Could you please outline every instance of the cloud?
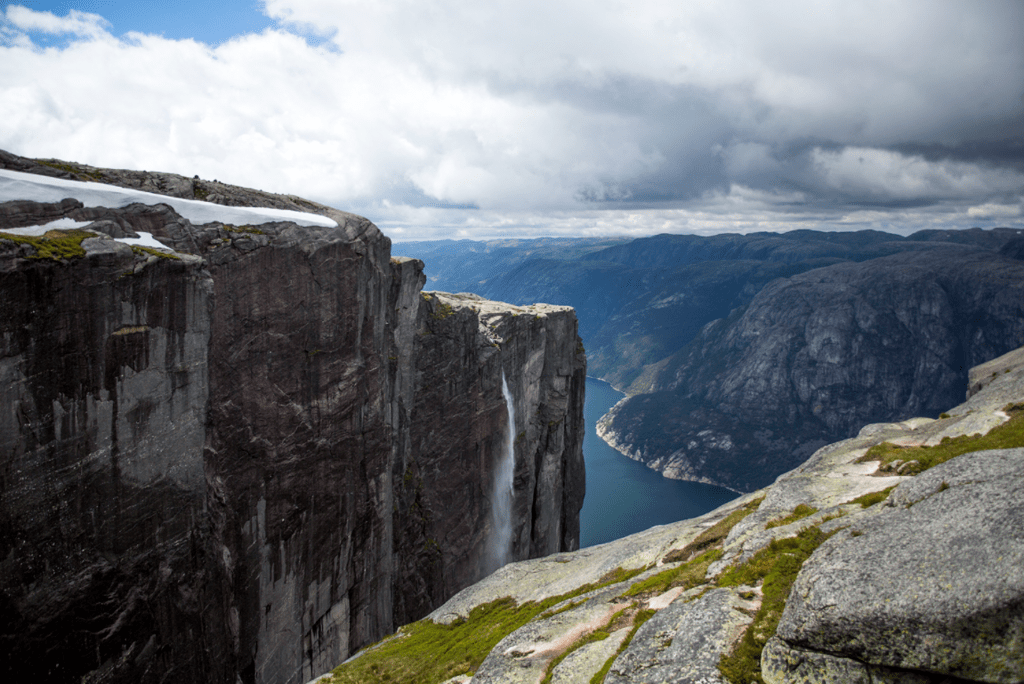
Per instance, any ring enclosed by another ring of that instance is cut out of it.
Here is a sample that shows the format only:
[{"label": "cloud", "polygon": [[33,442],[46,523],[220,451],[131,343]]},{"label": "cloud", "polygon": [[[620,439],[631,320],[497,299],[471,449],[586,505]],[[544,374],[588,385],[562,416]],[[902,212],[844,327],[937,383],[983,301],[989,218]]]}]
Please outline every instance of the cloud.
[{"label": "cloud", "polygon": [[[266,0],[265,10],[278,26],[215,46],[136,33],[116,39],[103,18],[74,11],[63,17],[11,5],[0,23],[0,62],[18,67],[0,71],[0,147],[31,156],[57,156],[101,165],[161,169],[300,194],[369,216],[380,224],[409,233],[447,229],[463,234],[581,230],[743,230],[792,225],[821,227],[972,219],[970,207],[1019,205],[1024,191],[1024,123],[1021,117],[1024,5],[1016,2],[899,2],[674,3],[665,1],[499,0],[485,4],[443,0]],[[38,33],[74,36],[62,47],[39,48]]]},{"label": "cloud", "polygon": [[66,34],[89,38],[99,38],[107,35],[107,30],[110,26],[109,22],[99,15],[71,9],[66,17],[59,17],[50,12],[38,12],[22,6],[13,5],[8,7],[6,14],[6,19],[13,27],[28,32],[38,32],[55,35]]}]

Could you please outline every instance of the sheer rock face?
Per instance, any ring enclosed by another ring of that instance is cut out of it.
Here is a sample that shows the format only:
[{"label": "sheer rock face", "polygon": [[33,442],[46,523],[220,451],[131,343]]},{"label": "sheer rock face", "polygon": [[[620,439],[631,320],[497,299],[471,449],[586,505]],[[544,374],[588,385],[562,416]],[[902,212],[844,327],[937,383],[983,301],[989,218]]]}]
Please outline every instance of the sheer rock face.
[{"label": "sheer rock face", "polygon": [[[395,476],[396,496],[404,524],[396,532],[410,551],[399,558],[403,590],[395,594],[401,621],[421,617],[459,590],[497,568],[496,559],[520,560],[578,548],[578,514],[583,502],[582,418],[585,360],[579,349],[575,318],[568,308],[543,305],[512,307],[471,296],[432,292],[420,296],[412,342],[416,391],[413,399],[408,443]],[[492,483],[508,447],[507,410],[502,391],[503,374],[513,397],[516,432],[510,436],[515,455],[511,532],[508,547],[496,550],[492,500],[497,492],[479,483]]]},{"label": "sheer rock face", "polygon": [[[166,206],[84,210],[74,203],[30,207],[20,202],[11,215],[57,218],[76,211],[96,229],[144,230],[178,250],[178,259],[147,258],[106,237],[86,240],[87,257],[60,261],[27,259],[29,247],[0,242],[4,316],[0,418],[0,574],[3,653],[0,668],[22,680],[132,682],[302,682],[328,670],[356,649],[425,614],[490,569],[484,561],[493,532],[490,510],[494,474],[507,430],[500,375],[508,378],[523,436],[516,443],[514,559],[576,548],[583,492],[582,413],[585,366],[572,309],[551,306],[518,318],[519,307],[422,294],[422,262],[389,258],[390,241],[365,219],[307,203],[338,222],[338,228],[301,227],[287,222],[247,227],[191,224]],[[246,205],[252,198],[225,193],[222,202]]]},{"label": "sheer rock face", "polygon": [[625,399],[603,421],[602,432],[626,454],[674,477],[712,482],[745,492],[768,483],[781,472],[797,465],[824,443],[852,435],[862,424],[924,415],[933,417],[963,398],[968,386],[968,368],[1024,344],[1024,264],[1020,261],[967,247],[889,256],[862,263],[842,263],[767,284],[746,309],[712,323],[661,370],[653,393]]},{"label": "sheer rock face", "polygon": [[98,238],[85,240],[86,256],[64,262],[19,259],[20,250],[0,247],[0,508],[0,612],[3,616],[0,667],[9,681],[77,681],[86,671],[107,672],[121,658],[126,676],[162,671],[182,680],[196,680],[205,672],[226,677],[217,664],[230,656],[230,643],[212,639],[207,656],[196,652],[193,635],[205,633],[228,617],[217,602],[207,601],[203,543],[206,492],[202,449],[207,437],[208,361],[212,283],[201,259],[182,254],[179,259],[143,258],[121,243]]}]

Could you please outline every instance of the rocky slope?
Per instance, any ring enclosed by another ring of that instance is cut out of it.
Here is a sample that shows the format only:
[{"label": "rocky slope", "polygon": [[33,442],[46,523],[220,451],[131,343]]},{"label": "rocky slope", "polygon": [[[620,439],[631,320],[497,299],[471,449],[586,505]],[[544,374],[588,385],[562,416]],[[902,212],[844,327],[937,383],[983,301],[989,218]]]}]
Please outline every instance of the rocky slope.
[{"label": "rocky slope", "polygon": [[621,402],[601,423],[601,433],[619,450],[675,478],[708,480],[745,492],[771,481],[781,469],[793,467],[835,436],[848,436],[865,423],[922,415],[934,417],[962,396],[967,386],[967,369],[1024,343],[1024,262],[983,250],[935,248],[813,270],[768,284],[745,309],[706,326],[690,345],[658,365],[648,392]]},{"label": "rocky slope", "polygon": [[620,683],[869,683],[1024,682],[1024,446],[1024,348],[976,368],[971,397],[938,419],[916,418],[899,423],[867,425],[853,438],[827,446],[770,485],[698,518],[660,527],[596,547],[512,564],[453,597],[423,621],[402,628],[395,636],[357,655],[320,682],[358,681]]},{"label": "rocky slope", "polygon": [[[303,682],[406,621],[418,618],[493,568],[494,557],[520,559],[578,547],[578,512],[583,500],[582,415],[585,362],[571,308],[519,307],[422,291],[422,262],[389,258],[390,241],[365,219],[292,197],[206,184],[168,174],[105,170],[50,160],[43,164],[3,153],[3,168],[210,200],[233,206],[265,206],[316,213],[332,221],[193,222],[180,213],[207,202],[171,206],[140,195],[131,203],[15,201],[0,205],[0,305],[3,309],[0,400],[0,670],[13,682]],[[516,412],[514,499],[518,524],[506,549],[494,550],[493,481],[509,437],[501,377],[506,377]],[[89,224],[36,237],[9,231],[59,219]],[[174,250],[144,248],[119,241],[145,232]]]}]

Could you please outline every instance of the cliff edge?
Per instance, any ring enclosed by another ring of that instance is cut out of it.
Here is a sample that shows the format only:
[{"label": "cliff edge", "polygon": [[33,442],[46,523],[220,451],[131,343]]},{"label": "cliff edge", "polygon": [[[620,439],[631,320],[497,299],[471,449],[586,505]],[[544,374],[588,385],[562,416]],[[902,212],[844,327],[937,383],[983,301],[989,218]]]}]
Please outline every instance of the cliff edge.
[{"label": "cliff edge", "polygon": [[[98,169],[49,159],[42,163],[3,153],[0,157],[0,340],[0,607],[0,671],[17,681],[295,683],[317,676],[359,648],[420,617],[503,562],[577,548],[583,476],[582,417],[585,363],[571,308],[524,308],[439,294],[424,295],[422,262],[390,258],[390,242],[369,220],[296,198],[162,174]],[[505,491],[517,520],[507,541],[497,541],[495,478],[510,450],[515,452],[512,486]]]}]

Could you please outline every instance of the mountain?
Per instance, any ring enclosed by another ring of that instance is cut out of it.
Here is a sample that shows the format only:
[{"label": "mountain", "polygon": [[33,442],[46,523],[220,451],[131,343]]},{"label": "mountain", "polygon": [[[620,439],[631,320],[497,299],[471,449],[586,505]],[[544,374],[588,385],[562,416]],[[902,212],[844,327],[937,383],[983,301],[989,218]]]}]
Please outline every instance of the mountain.
[{"label": "mountain", "polygon": [[863,426],[855,437],[826,446],[768,486],[745,495],[701,517],[651,529],[603,545],[511,564],[459,593],[425,619],[409,625],[340,666],[319,684],[383,681],[465,684],[540,682],[772,684],[878,682],[927,684],[1024,681],[1024,532],[1024,352],[1023,348],[971,369],[972,396],[940,417]]},{"label": "mountain", "polygon": [[896,420],[923,413],[934,416],[967,388],[967,368],[1021,344],[1023,261],[1019,260],[1021,230],[1001,228],[991,230],[923,231],[905,238],[877,231],[833,232],[807,231],[711,236],[660,235],[616,244],[569,259],[538,254],[523,241],[519,259],[508,258],[474,283],[444,281],[443,285],[509,301],[544,301],[576,307],[591,374],[608,381],[629,395],[602,424],[603,435],[614,447],[671,477],[705,481],[748,492],[802,461],[823,443],[848,436],[864,421]]},{"label": "mountain", "polygon": [[431,609],[504,562],[578,548],[578,514],[583,501],[582,416],[586,361],[571,308],[553,306],[512,306],[475,297],[425,293],[422,261],[390,257],[390,242],[369,220],[297,198],[163,174],[102,169],[52,160],[37,162],[0,152],[0,581],[0,670],[7,681],[145,683],[163,681],[284,684],[303,682]]}]

